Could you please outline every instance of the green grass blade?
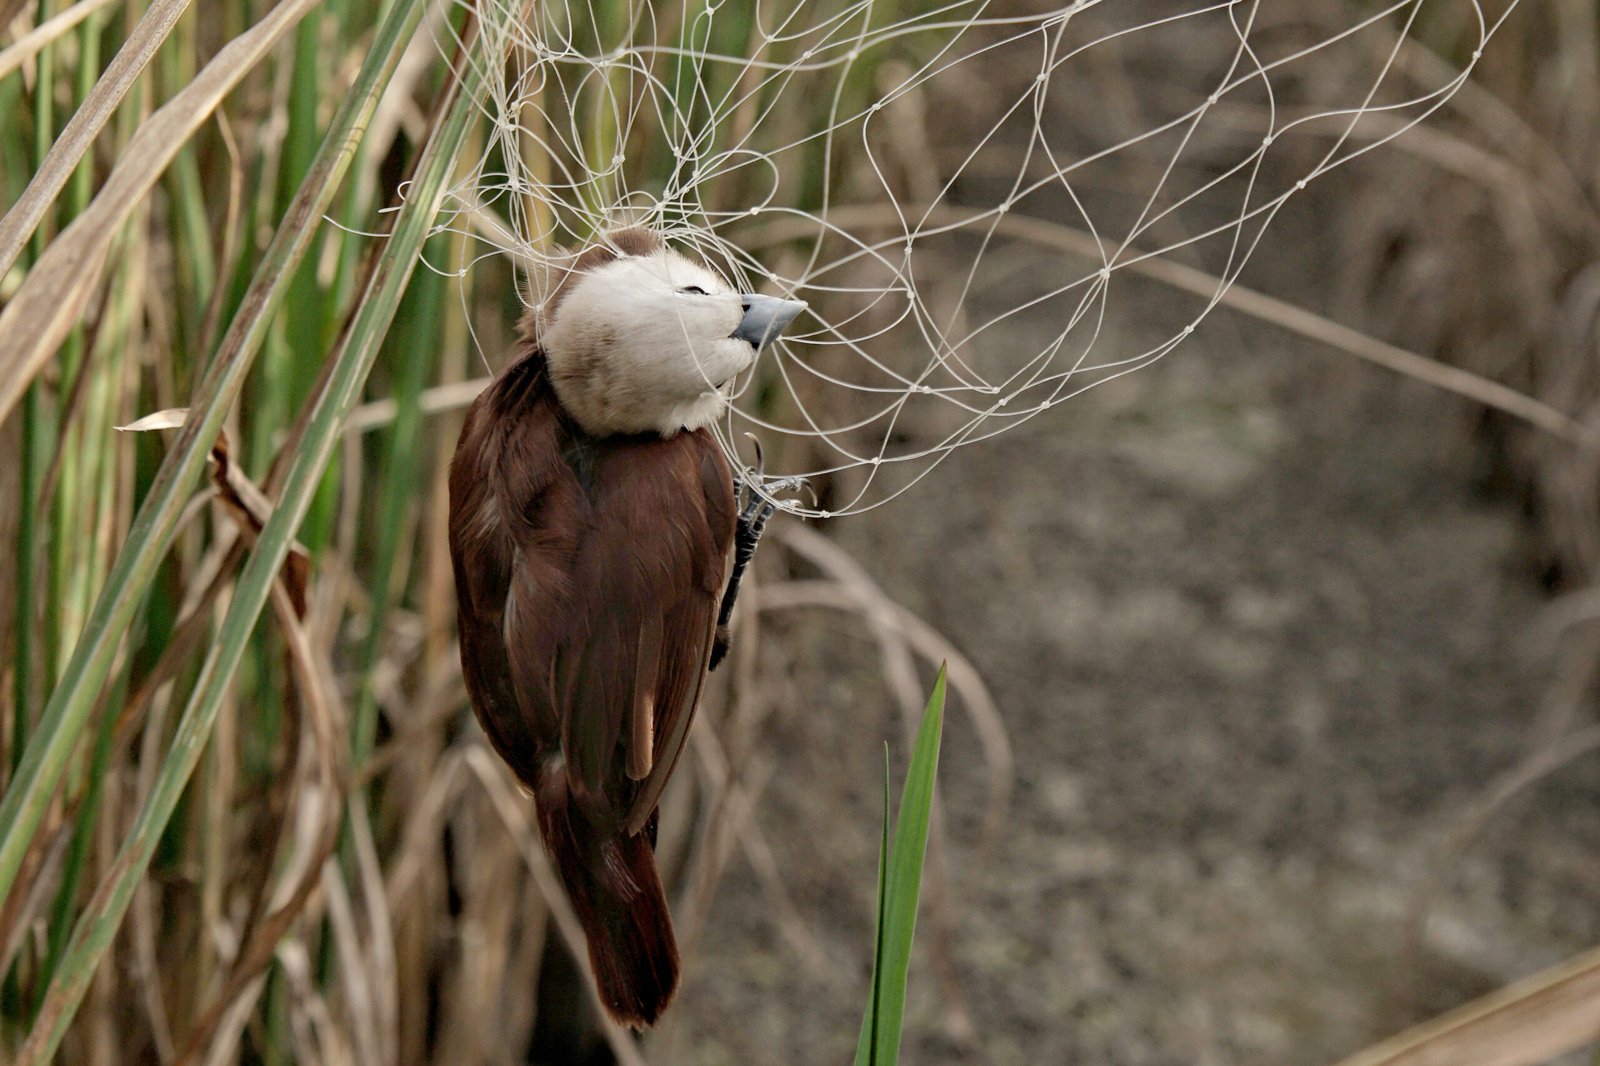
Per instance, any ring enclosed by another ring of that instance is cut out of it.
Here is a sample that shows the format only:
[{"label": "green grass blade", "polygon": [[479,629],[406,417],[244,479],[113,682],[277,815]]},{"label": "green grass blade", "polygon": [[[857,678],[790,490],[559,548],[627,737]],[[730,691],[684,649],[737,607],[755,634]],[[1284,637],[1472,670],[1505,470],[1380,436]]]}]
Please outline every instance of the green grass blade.
[{"label": "green grass blade", "polygon": [[863,1021],[854,1061],[857,1066],[871,1066],[873,1052],[873,1039],[876,1031],[883,971],[885,927],[884,918],[887,911],[887,876],[890,841],[890,818],[891,812],[889,751],[886,743],[884,751],[883,816],[878,869],[878,885],[875,915],[874,962],[867,1009]]},{"label": "green grass blade", "polygon": [[[49,459],[49,430],[40,383],[31,383],[23,401],[22,422],[23,444],[19,495],[21,503],[18,530],[18,558],[14,660],[14,693],[11,768],[13,776],[19,767],[35,709],[35,618],[38,611],[35,587],[43,547],[37,505]],[[35,167],[42,167],[49,154],[54,125],[53,112],[54,50],[47,48],[38,55],[33,103],[34,131],[33,151]],[[46,248],[48,235],[42,226],[31,234],[32,260],[37,261]],[[48,22],[49,6],[42,0],[37,7],[41,22]],[[5,274],[9,264],[0,264],[0,278]]]},{"label": "green grass blade", "polygon": [[[422,416],[419,399],[431,366],[430,349],[438,350],[447,279],[430,269],[415,276],[391,346],[395,369],[392,397],[396,405],[396,420],[385,442],[372,573],[369,584],[372,603],[366,635],[359,658],[362,681],[356,703],[351,754],[357,766],[371,754],[377,729],[378,709],[372,678],[380,653],[387,615],[405,586],[400,549],[409,510],[413,507],[420,466]],[[431,262],[447,261],[451,241],[442,235],[431,242]]]},{"label": "green grass blade", "polygon": [[9,895],[22,861],[112,663],[119,642],[156,573],[226,413],[234,401],[278,307],[282,302],[294,267],[302,259],[352,157],[354,149],[421,18],[425,0],[411,0],[396,7],[379,32],[355,82],[334,119],[312,170],[265,253],[245,298],[191,404],[191,414],[150,487],[62,678],[35,727],[13,780],[0,803],[0,904]]},{"label": "green grass blade", "polygon": [[871,996],[856,1057],[857,1066],[893,1066],[897,1063],[904,1012],[906,989],[937,770],[946,687],[946,669],[941,667],[917,734],[903,792],[891,848],[887,849],[886,870],[881,864],[879,930]]}]

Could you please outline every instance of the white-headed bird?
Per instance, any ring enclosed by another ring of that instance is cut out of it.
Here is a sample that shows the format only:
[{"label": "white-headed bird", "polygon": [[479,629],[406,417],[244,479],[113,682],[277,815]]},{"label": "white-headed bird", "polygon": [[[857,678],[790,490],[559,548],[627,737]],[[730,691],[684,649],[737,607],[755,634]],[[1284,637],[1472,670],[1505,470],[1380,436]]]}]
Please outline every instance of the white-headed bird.
[{"label": "white-headed bird", "polygon": [[725,411],[725,387],[806,305],[796,301],[740,294],[707,268],[672,250],[652,230],[616,230],[578,257],[525,325],[513,360],[470,408],[451,467],[449,535],[457,589],[461,661],[472,706],[494,748],[534,796],[541,832],[587,935],[590,960],[602,1000],[617,1021],[637,1028],[654,1024],[676,989],[680,961],[652,848],[657,804],[684,745],[706,673],[724,653],[733,594],[771,508],[757,497],[741,513],[732,471],[707,427]]}]

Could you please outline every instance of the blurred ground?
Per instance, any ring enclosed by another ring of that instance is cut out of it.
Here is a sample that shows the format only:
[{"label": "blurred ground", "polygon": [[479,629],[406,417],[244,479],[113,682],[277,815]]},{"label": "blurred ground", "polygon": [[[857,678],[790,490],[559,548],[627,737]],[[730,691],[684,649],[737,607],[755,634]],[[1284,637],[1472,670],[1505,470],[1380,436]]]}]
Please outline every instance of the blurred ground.
[{"label": "blurred ground", "polygon": [[[984,860],[973,855],[985,785],[972,731],[958,708],[949,719],[942,764],[956,983],[973,1025],[970,1042],[953,1037],[929,951],[940,939],[925,909],[908,1015],[907,1063],[1318,1064],[1600,941],[1600,794],[1593,757],[1568,767],[1504,810],[1445,865],[1420,954],[1407,954],[1407,906],[1426,879],[1427,854],[1492,777],[1517,760],[1549,677],[1534,627],[1543,604],[1511,506],[1482,492],[1457,402],[1218,312],[1188,345],[1152,368],[1095,391],[998,440],[961,450],[908,497],[829,530],[893,596],[943,632],[976,663],[1001,705],[1016,754],[1016,789],[1005,836]],[[780,933],[772,902],[742,859],[731,862],[704,938],[691,953],[682,998],[649,1049],[652,1063],[833,1063],[849,1061],[868,979],[882,740],[906,748],[864,625],[813,609],[773,620],[793,676],[773,683],[778,709],[758,743],[776,771],[755,818],[825,963],[807,967]]]}]

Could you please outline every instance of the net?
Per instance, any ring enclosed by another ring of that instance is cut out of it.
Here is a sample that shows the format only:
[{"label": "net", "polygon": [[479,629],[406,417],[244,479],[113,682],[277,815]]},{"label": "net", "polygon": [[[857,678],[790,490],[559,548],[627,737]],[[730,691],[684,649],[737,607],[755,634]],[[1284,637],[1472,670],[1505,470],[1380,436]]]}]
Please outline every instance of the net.
[{"label": "net", "polygon": [[[509,255],[519,264],[525,305],[539,308],[551,270],[611,226],[646,223],[744,289],[806,300],[811,309],[737,381],[717,438],[737,468],[748,470],[759,440],[767,493],[802,477],[827,493],[779,492],[782,510],[818,518],[858,513],[901,495],[954,450],[1014,428],[1103,383],[1150,365],[1188,338],[1234,283],[1285,204],[1331,171],[1395,138],[1448,103],[1515,2],[1491,18],[1475,0],[1403,0],[1394,4],[1084,1],[1056,7],[964,1],[931,6],[882,2],[793,4],[743,0],[672,5],[546,4],[483,0],[481,55],[510,57],[489,72],[492,136],[468,179],[455,189],[441,227],[471,235],[474,255]],[[1215,283],[1154,345],[1121,326],[1159,299],[1147,277],[1164,260],[1204,271]],[[1458,59],[1444,80],[1413,59],[1434,48]]]}]

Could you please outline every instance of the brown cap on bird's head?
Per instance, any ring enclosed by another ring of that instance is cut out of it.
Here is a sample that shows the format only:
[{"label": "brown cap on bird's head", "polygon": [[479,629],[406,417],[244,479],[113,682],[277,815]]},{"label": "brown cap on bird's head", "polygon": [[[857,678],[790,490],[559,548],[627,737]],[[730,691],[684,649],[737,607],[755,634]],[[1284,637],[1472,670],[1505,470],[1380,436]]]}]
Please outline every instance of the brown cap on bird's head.
[{"label": "brown cap on bird's head", "polygon": [[529,282],[534,294],[531,304],[519,319],[517,329],[518,339],[530,347],[537,348],[540,335],[553,317],[558,306],[578,277],[622,256],[646,257],[664,249],[666,244],[656,232],[644,226],[629,226],[605,232],[597,242],[576,255],[557,255],[540,262],[536,268],[537,275]]}]

